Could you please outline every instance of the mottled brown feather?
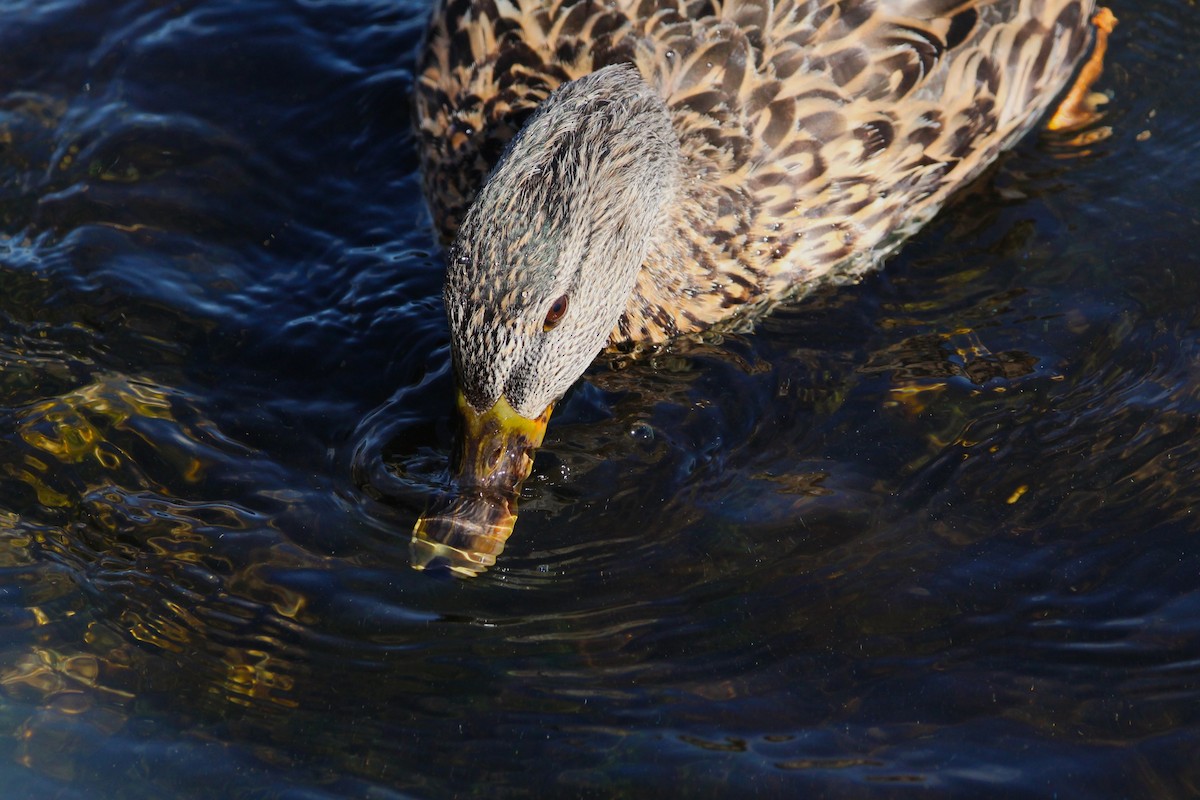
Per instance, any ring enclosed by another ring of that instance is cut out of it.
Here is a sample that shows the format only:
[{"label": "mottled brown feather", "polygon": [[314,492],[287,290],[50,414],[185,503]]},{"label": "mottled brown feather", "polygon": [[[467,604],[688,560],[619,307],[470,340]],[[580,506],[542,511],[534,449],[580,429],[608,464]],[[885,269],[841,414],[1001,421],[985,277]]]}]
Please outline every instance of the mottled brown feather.
[{"label": "mottled brown feather", "polygon": [[653,244],[611,344],[652,343],[706,328],[802,292],[820,279],[849,279],[875,264],[1032,126],[1063,87],[1088,44],[1093,0],[475,0],[443,0],[434,12],[419,65],[415,99],[426,191],[438,228],[450,239],[491,167],[531,112],[559,85],[610,64],[631,63],[664,98],[684,156],[683,188],[672,209],[670,231]]}]

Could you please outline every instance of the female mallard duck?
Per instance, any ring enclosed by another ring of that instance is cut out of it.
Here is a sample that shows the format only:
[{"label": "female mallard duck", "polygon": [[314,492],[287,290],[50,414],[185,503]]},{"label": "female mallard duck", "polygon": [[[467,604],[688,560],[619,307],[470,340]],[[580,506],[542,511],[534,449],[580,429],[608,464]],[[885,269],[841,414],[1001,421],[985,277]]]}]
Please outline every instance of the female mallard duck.
[{"label": "female mallard duck", "polygon": [[605,346],[624,347],[695,333],[799,295],[822,279],[849,279],[876,264],[1034,124],[1065,85],[1089,42],[1092,0],[445,0],[433,15],[416,85],[416,111],[426,190],[438,226],[451,238],[445,289],[462,426],[456,473],[463,493],[446,507],[422,516],[414,531],[414,564],[420,568],[437,559],[459,574],[475,574],[493,563],[515,522],[515,498],[554,405]]}]

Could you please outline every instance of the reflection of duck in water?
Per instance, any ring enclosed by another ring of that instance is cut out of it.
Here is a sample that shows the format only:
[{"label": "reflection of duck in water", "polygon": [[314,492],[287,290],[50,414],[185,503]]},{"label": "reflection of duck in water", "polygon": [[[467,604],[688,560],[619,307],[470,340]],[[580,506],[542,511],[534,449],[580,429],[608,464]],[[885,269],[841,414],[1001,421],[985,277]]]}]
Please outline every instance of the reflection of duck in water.
[{"label": "reflection of duck in water", "polygon": [[413,559],[419,567],[443,557],[456,572],[472,575],[492,564],[514,524],[513,503],[553,406],[602,348],[658,343],[756,313],[825,279],[850,279],[876,263],[1034,124],[1066,83],[1089,41],[1093,0],[618,0],[445,0],[434,14],[417,84],[416,101],[427,192],[439,226],[453,237],[445,288],[463,427],[456,474],[465,496],[417,522]]}]

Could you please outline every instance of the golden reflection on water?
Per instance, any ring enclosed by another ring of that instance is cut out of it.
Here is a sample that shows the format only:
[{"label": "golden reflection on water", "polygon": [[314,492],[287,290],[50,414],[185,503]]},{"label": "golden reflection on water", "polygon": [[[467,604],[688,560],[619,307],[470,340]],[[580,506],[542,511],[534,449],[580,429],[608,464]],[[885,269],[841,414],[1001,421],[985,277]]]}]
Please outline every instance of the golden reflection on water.
[{"label": "golden reflection on water", "polygon": [[[133,380],[123,375],[99,375],[95,382],[68,393],[31,404],[17,412],[16,434],[29,448],[18,456],[9,453],[2,466],[6,474],[29,485],[42,505],[54,508],[65,508],[76,504],[82,495],[115,481],[119,485],[148,486],[149,482],[128,452],[109,439],[110,434],[134,434],[150,447],[155,445],[131,423],[143,420],[172,421],[170,399],[167,392],[151,384]],[[198,475],[200,465],[192,463],[184,471],[184,476]],[[63,483],[84,476],[92,478],[75,487]]]},{"label": "golden reflection on water", "polygon": [[225,653],[226,677],[223,684],[228,701],[239,705],[250,706],[252,700],[263,700],[288,708],[298,707],[299,701],[287,695],[295,689],[295,679],[284,672],[290,665],[269,653],[261,650],[229,648]]},{"label": "golden reflection on water", "polygon": [[[186,693],[221,714],[220,707],[297,709],[297,670],[280,642],[261,632],[261,623],[273,613],[285,621],[304,617],[308,599],[297,590],[270,584],[261,568],[264,562],[303,563],[307,557],[296,548],[280,545],[273,521],[237,503],[189,499],[190,488],[203,482],[219,453],[215,425],[199,417],[188,398],[155,382],[108,372],[75,389],[25,405],[15,412],[15,435],[0,441],[0,475],[27,487],[41,511],[22,515],[0,510],[0,568],[26,569],[27,617],[16,625],[29,635],[0,654],[0,692],[36,710],[19,725],[20,763],[45,775],[70,780],[73,768],[61,752],[86,753],[92,748],[80,730],[106,735],[123,727],[138,696],[146,690]],[[251,537],[266,529],[273,543],[257,559],[231,555],[239,536]],[[182,673],[164,668],[163,654],[189,665]],[[79,593],[84,582],[100,593],[99,605]],[[266,491],[274,508],[288,508],[280,492]],[[35,518],[58,519],[59,525],[30,523]],[[67,717],[85,721],[84,727],[61,724]]]}]

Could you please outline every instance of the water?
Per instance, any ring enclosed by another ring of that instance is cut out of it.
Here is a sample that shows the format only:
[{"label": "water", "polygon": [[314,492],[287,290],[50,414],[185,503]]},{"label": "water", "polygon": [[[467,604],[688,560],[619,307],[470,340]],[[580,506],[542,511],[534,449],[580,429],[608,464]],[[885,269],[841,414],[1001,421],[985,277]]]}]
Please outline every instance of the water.
[{"label": "water", "polygon": [[1200,794],[1200,449],[1195,435],[1200,404],[1200,109],[1193,90],[1200,22],[1187,0],[1115,4],[1120,21],[1102,88],[1111,93],[1110,138],[1084,147],[1031,137],[877,274],[781,309],[756,329],[616,369],[600,364],[557,412],[523,498],[522,517],[497,569],[472,582],[430,579],[407,566],[411,522],[446,479],[451,387],[440,298],[441,253],[420,200],[407,100],[425,2],[9,2],[0,4],[0,542],[0,777],[6,798],[264,798],[509,796],[1188,797]]}]

